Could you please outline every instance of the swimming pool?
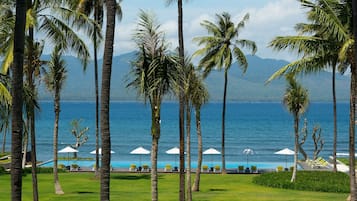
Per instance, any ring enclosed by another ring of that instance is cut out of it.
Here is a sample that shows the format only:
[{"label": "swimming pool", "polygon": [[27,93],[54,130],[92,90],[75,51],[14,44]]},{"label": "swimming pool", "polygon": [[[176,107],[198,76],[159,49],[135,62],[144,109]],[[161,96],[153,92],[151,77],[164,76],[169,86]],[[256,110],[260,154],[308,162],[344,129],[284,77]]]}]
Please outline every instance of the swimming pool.
[{"label": "swimming pool", "polygon": [[[254,165],[255,167],[256,165],[258,169],[274,169],[278,166],[282,166],[284,167],[286,166],[285,162],[249,162],[247,165],[247,162],[226,162],[226,168],[229,169],[234,169],[238,167],[239,166],[249,167]],[[135,164],[137,166],[141,166],[144,164],[151,166],[151,162],[149,161],[144,161],[140,162],[136,161],[111,161],[111,166],[114,168],[129,168],[131,164]],[[60,160],[59,159],[58,164],[62,164],[66,166],[73,164],[77,164],[81,167],[88,167],[90,168],[94,166],[95,162],[94,160]],[[164,168],[166,164],[170,164],[174,167],[179,165],[179,163],[174,161],[161,161],[157,163],[159,169],[160,168]],[[220,165],[221,167],[221,162],[203,162],[202,165],[207,165],[211,167],[215,166],[216,165]],[[48,161],[38,165],[41,167],[52,167],[53,165],[53,161]],[[198,163],[193,161],[192,160],[191,165],[192,168],[196,168]],[[293,165],[293,163],[287,163],[287,167],[289,167]]]}]

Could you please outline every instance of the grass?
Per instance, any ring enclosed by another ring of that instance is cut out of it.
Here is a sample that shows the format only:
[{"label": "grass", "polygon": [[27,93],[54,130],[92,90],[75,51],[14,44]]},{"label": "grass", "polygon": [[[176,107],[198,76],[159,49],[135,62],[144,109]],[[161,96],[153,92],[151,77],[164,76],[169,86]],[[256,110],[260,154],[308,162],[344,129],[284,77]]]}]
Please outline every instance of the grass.
[{"label": "grass", "polygon": [[[305,191],[291,190],[261,186],[251,182],[257,175],[252,175],[236,174],[232,175],[208,174],[203,174],[201,180],[201,192],[193,192],[193,199],[197,201],[223,201],[238,200],[246,201],[280,201],[284,200],[299,201],[303,201],[307,200],[312,201],[333,201],[346,200],[348,193],[332,193]],[[60,182],[65,193],[64,195],[54,195],[53,174],[38,174],[40,196],[40,200],[45,201],[55,201],[78,200],[95,201],[99,200],[99,180],[95,179],[93,173],[61,173],[59,176]],[[113,173],[111,176],[111,200],[120,200],[125,201],[138,200],[142,201],[151,200],[150,183],[150,174],[124,173]],[[179,174],[159,174],[159,200],[174,201],[178,200]],[[0,200],[10,200],[10,175],[0,175]],[[31,180],[31,175],[27,174],[23,179],[23,200],[28,201],[32,200]]]},{"label": "grass", "polygon": [[292,175],[291,172],[275,172],[263,174],[254,178],[253,177],[253,182],[261,185],[279,188],[300,190],[313,191],[344,193],[350,193],[349,184],[349,177],[347,174],[340,172],[336,173],[328,171],[299,171],[296,178],[296,181],[292,183],[290,181]]}]

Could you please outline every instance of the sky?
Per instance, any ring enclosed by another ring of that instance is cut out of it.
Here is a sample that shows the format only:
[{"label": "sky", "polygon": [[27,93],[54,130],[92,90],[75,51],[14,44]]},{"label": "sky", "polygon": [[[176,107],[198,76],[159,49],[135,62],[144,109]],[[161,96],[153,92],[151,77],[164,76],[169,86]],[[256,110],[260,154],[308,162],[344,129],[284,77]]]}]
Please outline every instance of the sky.
[{"label": "sky", "polygon": [[[215,15],[224,12],[229,12],[234,22],[238,23],[247,12],[251,16],[240,36],[241,39],[247,39],[255,41],[258,47],[257,55],[263,58],[268,58],[281,59],[291,61],[297,56],[288,51],[278,52],[267,47],[269,43],[274,37],[279,36],[295,35],[294,27],[296,23],[304,22],[306,10],[302,9],[297,0],[184,0],[183,10],[184,22],[184,35],[185,51],[190,54],[199,48],[192,40],[194,37],[207,35],[207,31],[199,24],[204,20],[215,21]],[[142,10],[149,11],[155,14],[159,24],[161,24],[161,28],[170,44],[172,49],[178,46],[177,27],[177,4],[175,0],[170,6],[166,4],[167,0],[123,0],[121,4],[123,15],[122,21],[116,23],[115,49],[114,54],[117,55],[133,51],[135,50],[135,45],[132,41],[132,36],[138,20],[138,13]],[[248,55],[249,51],[243,49]]]}]

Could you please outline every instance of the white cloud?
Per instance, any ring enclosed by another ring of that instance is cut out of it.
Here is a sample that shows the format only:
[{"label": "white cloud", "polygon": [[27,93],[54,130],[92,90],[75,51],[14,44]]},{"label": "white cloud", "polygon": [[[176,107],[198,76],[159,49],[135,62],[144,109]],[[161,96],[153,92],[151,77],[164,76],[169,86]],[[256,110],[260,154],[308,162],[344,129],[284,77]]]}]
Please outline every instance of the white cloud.
[{"label": "white cloud", "polygon": [[[226,11],[230,13],[234,21],[239,22],[245,13],[250,13],[250,19],[241,33],[241,38],[249,39],[255,41],[258,46],[258,50],[257,55],[268,58],[277,58],[281,59],[292,60],[295,56],[285,52],[278,53],[267,47],[268,43],[275,37],[279,35],[282,36],[295,34],[294,27],[296,23],[305,21],[304,11],[296,0],[263,0],[258,3],[255,1],[245,1],[245,3],[238,4],[234,1],[229,1],[218,5],[211,0],[207,0],[207,3],[201,7],[197,7],[197,2],[189,2],[184,5],[184,26],[185,48],[189,53],[193,53],[199,47],[191,41],[195,37],[207,34],[206,30],[199,24],[204,20],[214,20],[214,14]],[[155,9],[155,5],[150,5],[149,9],[157,15],[161,27],[165,32],[166,39],[170,42],[172,48],[177,47],[177,11],[176,6],[172,5],[163,9],[159,5],[159,9]],[[119,54],[135,50],[135,47],[131,41],[131,35],[135,26],[134,18],[136,14],[132,12],[126,17],[131,21],[124,21],[118,24],[116,40],[116,49],[115,53]],[[211,7],[209,7],[209,2],[213,2]],[[144,3],[140,6],[145,7]]]}]

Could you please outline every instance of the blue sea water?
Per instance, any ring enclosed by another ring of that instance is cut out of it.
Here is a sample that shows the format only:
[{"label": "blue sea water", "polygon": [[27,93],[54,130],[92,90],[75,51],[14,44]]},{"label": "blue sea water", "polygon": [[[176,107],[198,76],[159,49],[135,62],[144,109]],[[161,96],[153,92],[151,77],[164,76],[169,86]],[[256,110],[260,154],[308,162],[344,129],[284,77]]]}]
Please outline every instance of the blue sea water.
[{"label": "blue sea water", "polygon": [[[274,152],[287,147],[294,150],[293,119],[281,103],[252,102],[236,103],[227,103],[226,122],[226,157],[227,163],[245,163],[247,159],[251,162],[285,162],[285,156],[275,155]],[[151,150],[151,137],[150,132],[151,120],[150,107],[140,102],[112,102],[110,107],[111,111],[110,116],[111,140],[113,152],[111,161],[133,162],[141,160],[150,161],[150,155],[137,156],[129,153],[140,145],[149,150]],[[95,102],[62,102],[59,126],[59,149],[63,148],[68,145],[74,144],[75,139],[72,135],[70,122],[74,119],[82,119],[81,127],[89,127],[88,133],[89,141],[79,148],[79,157],[95,157],[89,153],[95,149]],[[307,117],[309,134],[303,146],[311,158],[314,148],[311,136],[313,126],[318,125],[322,128],[322,136],[325,142],[324,147],[320,155],[326,158],[332,154],[333,132],[333,112],[331,103],[311,103],[308,110],[301,119],[300,127],[303,127],[303,119]],[[164,163],[177,160],[176,156],[165,154],[166,150],[179,145],[178,116],[178,104],[173,102],[166,102],[162,104],[161,125],[161,134],[158,161]],[[53,158],[53,137],[54,115],[52,102],[40,102],[41,109],[38,113],[36,118],[37,156],[38,160],[46,161]],[[204,150],[212,147],[221,150],[221,117],[222,103],[210,103],[202,107],[201,121]],[[349,108],[349,103],[338,103],[337,107],[338,113],[338,152],[348,152]],[[197,152],[197,137],[195,131],[195,123],[193,119],[192,126],[192,150],[193,160],[196,160]],[[204,161],[217,163],[221,161],[220,155],[204,155]],[[254,150],[254,154],[248,156],[243,153],[244,148],[250,148]],[[288,161],[292,161],[294,157],[287,157]]]}]

